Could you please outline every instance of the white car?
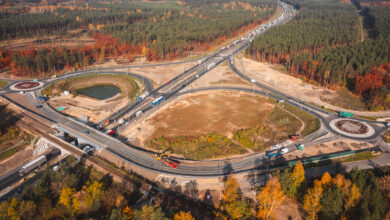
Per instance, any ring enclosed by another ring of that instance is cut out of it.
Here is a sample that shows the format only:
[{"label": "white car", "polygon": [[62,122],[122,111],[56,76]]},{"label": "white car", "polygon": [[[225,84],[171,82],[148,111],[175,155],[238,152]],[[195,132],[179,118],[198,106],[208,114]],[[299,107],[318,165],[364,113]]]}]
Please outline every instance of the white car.
[{"label": "white car", "polygon": [[253,83],[256,83],[256,80],[253,79],[249,80]]},{"label": "white car", "polygon": [[289,152],[288,148],[284,147],[279,151],[283,154],[285,154]]}]

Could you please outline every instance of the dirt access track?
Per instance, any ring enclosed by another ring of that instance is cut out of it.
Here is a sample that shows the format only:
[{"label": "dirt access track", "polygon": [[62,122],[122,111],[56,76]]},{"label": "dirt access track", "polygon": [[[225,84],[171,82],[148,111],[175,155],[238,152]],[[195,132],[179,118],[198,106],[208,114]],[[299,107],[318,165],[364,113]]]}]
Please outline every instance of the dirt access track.
[{"label": "dirt access track", "polygon": [[335,91],[307,83],[305,83],[300,79],[283,72],[275,69],[278,65],[269,64],[255,61],[244,57],[240,58],[236,57],[234,63],[238,69],[249,77],[257,81],[274,88],[284,93],[295,97],[310,103],[314,103],[320,106],[326,106],[331,109],[339,111],[346,111],[351,112],[357,115],[376,117],[390,117],[390,111],[375,112],[363,111],[356,111],[345,109],[339,107],[323,101],[324,100],[330,100],[338,97]]},{"label": "dirt access track", "polygon": [[[42,93],[51,96],[48,102],[53,108],[65,107],[64,113],[79,118],[83,115],[88,116],[90,122],[97,122],[105,118],[113,113],[123,107],[136,97],[137,94],[144,89],[143,84],[133,77],[118,75],[95,75],[93,76],[89,76],[73,78],[66,81],[57,82],[45,89]],[[98,85],[113,85],[118,87],[122,92],[111,98],[104,100],[99,100],[81,95],[76,95],[76,90],[89,87]],[[71,92],[72,95],[60,96],[61,93],[66,90]]]}]

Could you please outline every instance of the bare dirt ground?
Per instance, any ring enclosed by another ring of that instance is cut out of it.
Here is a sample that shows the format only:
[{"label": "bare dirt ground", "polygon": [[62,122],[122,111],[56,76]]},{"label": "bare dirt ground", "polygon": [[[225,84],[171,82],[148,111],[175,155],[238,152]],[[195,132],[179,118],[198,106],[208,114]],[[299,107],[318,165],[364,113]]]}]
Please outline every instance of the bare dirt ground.
[{"label": "bare dirt ground", "polygon": [[120,109],[130,102],[130,98],[124,98],[118,99],[114,102],[108,101],[103,100],[103,101],[91,99],[91,98],[80,96],[73,97],[74,96],[70,95],[66,96],[59,96],[51,99],[47,102],[54,108],[65,107],[64,113],[70,115],[74,117],[80,118],[84,115],[89,117],[89,121],[93,122],[97,122],[107,117],[114,112]]},{"label": "bare dirt ground", "polygon": [[242,79],[238,76],[230,69],[226,63],[223,63],[204,75],[188,86],[188,88],[192,88],[213,87],[223,86],[240,87],[251,88],[251,84]]},{"label": "bare dirt ground", "polygon": [[[133,73],[138,74],[146,78],[147,78],[153,82],[154,87],[157,87],[167,82],[171,79],[180,74],[186,70],[197,64],[196,60],[195,62],[190,62],[181,64],[177,64],[162,66],[148,67],[144,67],[140,68],[140,67],[131,68],[124,70]],[[125,71],[122,69],[118,69],[118,71]]]},{"label": "bare dirt ground", "polygon": [[282,72],[274,69],[276,65],[269,64],[255,61],[244,57],[235,59],[235,64],[241,72],[246,73],[250,77],[258,81],[267,85],[275,88],[285,93],[303,100],[307,102],[311,102],[316,104],[320,106],[326,106],[331,109],[339,111],[348,111],[358,115],[366,116],[381,117],[390,116],[390,111],[371,112],[367,111],[356,111],[344,109],[339,107],[323,101],[329,99],[336,99],[337,95],[335,91],[321,87],[316,86],[311,84],[302,82],[302,80]]},{"label": "bare dirt ground", "polygon": [[287,196],[279,208],[275,210],[274,219],[279,220],[303,220],[304,218],[300,210],[300,208],[298,204],[295,200],[288,197]]},{"label": "bare dirt ground", "polygon": [[109,84],[114,85],[120,88],[121,93],[111,98],[104,100],[96,100],[85,96],[79,95],[75,96],[71,95],[63,96],[52,96],[48,102],[53,108],[65,107],[64,113],[79,118],[83,115],[88,116],[90,122],[97,122],[103,119],[128,104],[136,94],[138,92],[143,90],[143,85],[136,80],[138,85],[141,89],[136,88],[136,85],[130,84],[129,78],[121,78],[121,76],[106,76],[102,76],[90,77],[75,79],[66,83],[63,81],[57,83],[53,86],[52,93],[59,94],[64,87],[73,93],[78,89],[101,84]]},{"label": "bare dirt ground", "polygon": [[9,158],[5,159],[5,160],[0,162],[0,176],[21,165],[33,156],[33,149],[30,145],[30,147],[26,147],[26,148],[21,150]]},{"label": "bare dirt ground", "polygon": [[348,150],[358,150],[372,147],[372,144],[364,142],[361,142],[353,141],[345,139],[340,139],[342,140],[336,140],[312,146],[305,146],[304,150],[302,151],[295,151],[284,156],[286,160],[291,160],[306,157],[317,156],[319,155],[333,153]]},{"label": "bare dirt ground", "polygon": [[179,98],[174,102],[164,106],[160,109],[134,125],[121,132],[122,136],[133,137],[137,137],[136,142],[143,146],[146,139],[161,137],[196,136],[204,134],[214,133],[218,133],[232,138],[233,131],[244,128],[251,128],[266,120],[271,111],[274,109],[275,105],[268,102],[260,96],[244,92],[216,91],[204,92]]}]

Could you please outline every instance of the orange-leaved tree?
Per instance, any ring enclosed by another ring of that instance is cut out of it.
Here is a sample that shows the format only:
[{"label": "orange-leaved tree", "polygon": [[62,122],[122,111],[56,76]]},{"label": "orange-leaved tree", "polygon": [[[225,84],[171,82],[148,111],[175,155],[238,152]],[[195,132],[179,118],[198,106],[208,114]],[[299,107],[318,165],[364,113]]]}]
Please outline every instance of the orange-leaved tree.
[{"label": "orange-leaved tree", "polygon": [[174,216],[174,220],[195,220],[195,218],[190,214],[192,213],[188,212],[180,211],[180,212],[175,214]]},{"label": "orange-leaved tree", "polygon": [[274,212],[283,202],[285,198],[285,196],[282,191],[278,178],[274,177],[272,177],[266,184],[258,194],[256,198],[258,202],[258,210],[257,217],[261,219],[272,219],[273,217]]}]

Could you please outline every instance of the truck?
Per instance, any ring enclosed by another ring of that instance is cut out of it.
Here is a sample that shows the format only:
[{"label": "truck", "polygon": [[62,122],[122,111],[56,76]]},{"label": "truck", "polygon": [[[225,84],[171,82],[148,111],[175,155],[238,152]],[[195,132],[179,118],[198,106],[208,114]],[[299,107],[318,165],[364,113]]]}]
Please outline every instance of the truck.
[{"label": "truck", "polygon": [[147,91],[143,93],[137,98],[138,102],[142,102],[145,98],[149,96],[149,91],[148,93]]},{"label": "truck", "polygon": [[157,105],[161,102],[165,100],[166,99],[162,96],[159,97],[152,102],[152,106],[156,106]]},{"label": "truck", "polygon": [[304,145],[305,144],[298,144],[297,147],[300,151],[303,151]]},{"label": "truck", "polygon": [[215,66],[215,63],[212,63],[207,66],[207,70],[209,70]]},{"label": "truck", "polygon": [[143,113],[143,111],[141,110],[137,112],[136,113],[136,117],[140,117]]},{"label": "truck", "polygon": [[354,114],[349,112],[347,112],[339,111],[338,113],[338,117],[345,117],[350,118],[354,116]]},{"label": "truck", "polygon": [[268,159],[271,159],[277,156],[281,155],[281,152],[274,152],[276,153],[267,152],[266,157],[267,155]]},{"label": "truck", "polygon": [[46,98],[42,96],[38,96],[38,100],[42,102],[45,102],[46,100]]},{"label": "truck", "polygon": [[27,163],[20,168],[19,171],[18,170],[20,176],[23,176],[29,172],[39,167],[43,164],[47,162],[47,159],[45,155],[43,155]]},{"label": "truck", "polygon": [[203,58],[199,60],[198,63],[198,64],[202,64],[206,59],[207,58]]}]

